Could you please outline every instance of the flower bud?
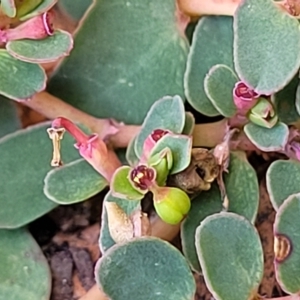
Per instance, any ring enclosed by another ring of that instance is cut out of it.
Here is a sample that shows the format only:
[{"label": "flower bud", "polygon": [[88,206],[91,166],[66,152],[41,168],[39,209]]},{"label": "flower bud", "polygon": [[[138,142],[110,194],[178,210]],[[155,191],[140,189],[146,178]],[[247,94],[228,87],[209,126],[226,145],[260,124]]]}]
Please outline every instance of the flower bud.
[{"label": "flower bud", "polygon": [[0,41],[5,43],[9,41],[24,39],[42,39],[54,34],[53,33],[53,23],[52,25],[53,18],[53,14],[48,12],[47,12],[40,15],[32,18],[15,28],[3,30],[0,30]]},{"label": "flower bud", "polygon": [[153,194],[154,204],[156,211],[160,218],[165,222],[171,224],[176,224],[182,221],[185,217],[189,211],[191,205],[190,200],[188,196],[185,192],[180,189],[172,187],[157,187],[152,190]]},{"label": "flower bud", "polygon": [[278,119],[278,117],[272,105],[267,99],[263,98],[259,98],[257,103],[251,110],[248,117],[251,122],[262,127],[268,128],[272,128],[277,123]]},{"label": "flower bud", "polygon": [[259,96],[256,92],[247,86],[246,85],[246,84],[241,81],[240,81],[235,84],[235,86],[233,90],[233,95],[234,103],[238,110],[238,114],[243,115],[245,115],[256,103]]},{"label": "flower bud", "polygon": [[146,139],[144,142],[143,147],[143,151],[142,155],[141,162],[146,162],[153,148],[158,141],[165,135],[169,133],[171,133],[167,130],[160,129],[156,129],[151,132],[151,133]]}]

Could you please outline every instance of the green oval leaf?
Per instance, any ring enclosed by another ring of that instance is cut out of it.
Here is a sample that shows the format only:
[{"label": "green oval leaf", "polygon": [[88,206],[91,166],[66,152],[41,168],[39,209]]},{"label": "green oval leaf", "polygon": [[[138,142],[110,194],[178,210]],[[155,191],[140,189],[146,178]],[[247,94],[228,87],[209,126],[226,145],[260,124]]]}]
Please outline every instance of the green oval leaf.
[{"label": "green oval leaf", "polygon": [[31,11],[20,17],[20,20],[24,21],[25,20],[29,19],[35,16],[42,14],[42,13],[47,11],[51,8],[56,4],[58,0],[44,0],[36,7],[35,7],[33,11]]},{"label": "green oval leaf", "polygon": [[284,201],[291,195],[296,193],[300,193],[300,184],[299,186],[300,178],[300,162],[293,160],[285,161],[287,160],[277,160],[271,164],[268,170],[266,176],[266,180],[267,188],[273,207],[277,211]]},{"label": "green oval leaf", "polygon": [[93,1],[91,0],[81,1],[83,0],[60,0],[59,3],[60,6],[70,15],[76,20],[80,20]]},{"label": "green oval leaf", "polygon": [[277,213],[274,225],[275,238],[279,240],[283,238],[288,244],[290,248],[285,249],[287,252],[284,251],[285,245],[279,246],[278,250],[283,251],[285,257],[280,259],[278,256],[275,262],[276,277],[281,287],[286,293],[293,294],[298,294],[300,290],[300,279],[299,275],[300,269],[300,238],[299,233],[300,229],[300,225],[297,221],[300,214],[300,194],[290,196],[283,204],[282,204]]},{"label": "green oval leaf", "polygon": [[300,66],[300,37],[299,24],[298,20],[279,7],[272,0],[244,0],[235,12],[234,21],[234,58],[236,70],[241,80],[254,89],[257,93],[269,95],[280,90],[291,80],[298,70]]},{"label": "green oval leaf", "polygon": [[105,197],[103,202],[103,206],[101,220],[101,228],[100,233],[99,244],[100,250],[102,254],[104,253],[115,244],[115,242],[111,236],[110,233],[108,223],[108,218],[106,209],[105,204],[106,201],[110,202],[114,202],[129,216],[135,211],[139,209],[140,209],[141,203],[139,200],[135,201],[134,200],[130,201],[112,196],[111,192],[108,192]]},{"label": "green oval leaf", "polygon": [[297,81],[295,79],[295,85],[296,83],[297,82],[296,97],[294,99],[294,104],[293,108],[295,109],[296,107],[296,112],[295,112],[292,110],[290,111],[290,115],[294,115],[295,114],[297,115],[297,119],[296,119],[297,121],[300,117],[299,115],[300,113],[300,84],[298,74],[297,75]]},{"label": "green oval leaf", "polygon": [[232,152],[230,156],[230,164],[228,168],[229,172],[224,174],[224,181],[226,189],[227,196],[229,201],[229,211],[242,215],[247,218],[250,222],[254,223],[257,214],[259,202],[259,188],[257,176],[255,171],[248,161],[244,152]]},{"label": "green oval leaf", "polygon": [[136,137],[134,137],[129,143],[126,150],[126,159],[130,166],[136,166],[138,164],[139,160],[139,158],[136,153],[135,150]]},{"label": "green oval leaf", "polygon": [[36,93],[43,90],[46,84],[46,76],[45,72],[39,65],[20,61],[14,58],[6,52],[8,51],[2,49],[0,52],[0,94],[12,99],[17,100],[26,100],[32,96]]},{"label": "green oval leaf", "polygon": [[278,151],[284,150],[286,144],[288,140],[289,130],[287,125],[283,123],[279,122],[272,128],[265,128],[250,122],[250,123],[246,124],[244,128],[244,132],[252,143],[259,149],[263,151],[269,152]]},{"label": "green oval leaf", "polygon": [[21,128],[21,123],[18,116],[17,109],[14,103],[11,101],[5,98],[0,95],[0,137],[2,137],[7,134],[11,133]]},{"label": "green oval leaf", "polygon": [[[272,101],[274,104],[275,110],[277,114],[280,121],[288,125],[292,124],[298,121],[300,117],[296,109],[297,104],[296,105],[295,101],[297,102],[297,98],[296,94],[298,89],[297,88],[299,84],[299,79],[298,74],[297,74],[288,85],[285,86],[282,90],[277,93],[272,95],[271,97]],[[300,93],[299,95],[298,99],[299,97],[300,99]]]},{"label": "green oval leaf", "polygon": [[237,76],[235,75],[234,71],[225,65],[220,65],[220,64],[212,67],[209,71],[205,78],[204,83],[204,89],[207,96],[213,104],[216,109],[225,117],[231,117],[235,115],[237,110],[235,105],[233,101],[233,91],[235,84],[238,80]]},{"label": "green oval leaf", "polygon": [[184,96],[183,83],[183,76],[186,64],[188,44],[186,39],[179,29],[176,17],[176,3],[172,0],[133,0],[129,1],[117,0],[105,0],[101,1],[95,1],[76,34],[75,41],[76,46],[69,57],[64,60],[49,84],[49,91],[76,107],[95,116],[105,118],[114,118],[129,124],[141,124],[152,104],[158,99],[166,95],[176,95]]},{"label": "green oval leaf", "polygon": [[171,97],[167,96],[159,100],[154,103],[148,112],[146,117],[144,120],[141,130],[136,138],[135,147],[135,151],[138,157],[142,157],[141,156],[143,149],[143,145],[145,140],[152,131],[156,129],[160,129],[169,130],[174,133],[181,133],[184,127],[185,123],[185,111],[182,99],[178,96]]},{"label": "green oval leaf", "polygon": [[139,200],[143,198],[144,197],[144,193],[140,192],[139,190],[134,188],[129,178],[129,173],[131,172],[132,168],[128,166],[122,166],[116,170],[112,178],[110,185],[110,187],[114,195],[129,200]]},{"label": "green oval leaf", "polygon": [[37,7],[44,1],[42,0],[15,0],[17,12],[16,15],[17,18],[20,18],[28,13],[32,11]]},{"label": "green oval leaf", "polygon": [[44,300],[50,299],[51,287],[51,275],[47,261],[38,245],[29,233],[24,229],[19,229],[17,230],[0,230],[0,263],[1,267],[0,272],[0,299]]},{"label": "green oval leaf", "polygon": [[11,41],[6,44],[6,48],[9,53],[15,58],[26,62],[37,63],[46,63],[55,61],[60,58],[68,55],[71,50],[73,46],[73,41],[72,37],[68,32],[62,31],[56,31],[53,35],[41,40],[32,40],[28,39],[22,40]]},{"label": "green oval leaf", "polygon": [[155,299],[174,300],[189,300],[194,297],[195,289],[195,281],[186,261],[179,251],[175,247],[164,241],[151,237],[145,238],[138,238],[124,244],[113,246],[97,263],[95,272],[97,282],[108,297],[115,300],[132,299],[136,299],[151,300]]},{"label": "green oval leaf", "polygon": [[181,228],[181,232],[182,250],[184,255],[188,260],[193,270],[199,273],[202,272],[196,250],[195,240],[195,236],[196,230],[200,223],[207,217],[222,210],[222,203],[220,191],[217,184],[212,184],[211,189],[208,191],[202,192],[191,201],[191,208],[186,218],[182,223]]},{"label": "green oval leaf", "polygon": [[218,111],[207,96],[204,89],[204,80],[206,75],[213,66],[217,64],[224,64],[233,69],[233,51],[232,47],[233,43],[233,38],[232,17],[218,16],[209,16],[207,17],[202,17],[198,23],[193,34],[192,45],[189,53],[186,72],[185,73],[185,92],[188,102],[198,111],[208,116],[214,116],[219,115]]},{"label": "green oval leaf", "polygon": [[294,123],[299,120],[300,117],[298,112],[296,112],[300,110],[295,108],[300,106],[300,89],[298,88],[299,82],[298,73],[287,86],[286,86],[280,91],[272,96],[272,102],[274,103],[275,109],[280,121],[289,125]]},{"label": "green oval leaf", "polygon": [[182,134],[187,135],[192,135],[194,129],[195,123],[195,119],[192,113],[188,112],[185,112],[185,122],[183,130],[182,129]]},{"label": "green oval leaf", "polygon": [[1,9],[8,17],[12,18],[16,16],[16,9],[15,0],[2,0],[0,4],[1,4]]},{"label": "green oval leaf", "polygon": [[103,190],[107,185],[107,181],[89,164],[84,159],[80,159],[67,164],[66,164],[61,167],[51,170],[46,176],[44,180],[45,183],[44,190],[46,197],[58,204],[71,204],[81,202],[89,198]]},{"label": "green oval leaf", "polygon": [[132,165],[132,167],[137,165],[139,161],[140,160],[135,152],[135,142],[136,138],[134,137],[129,143],[126,150],[126,159],[128,162],[131,167]]},{"label": "green oval leaf", "polygon": [[[23,226],[34,220],[53,209],[56,205],[45,196],[43,192],[43,179],[51,169],[50,164],[52,156],[52,144],[46,131],[50,124],[50,122],[45,123],[12,133],[0,139],[0,151],[1,155],[0,160],[0,208],[0,228],[14,228]],[[62,141],[62,157],[65,163],[72,161],[79,158],[78,152],[73,145],[73,139],[67,134]]]},{"label": "green oval leaf", "polygon": [[197,229],[196,234],[196,247],[206,284],[213,296],[217,300],[248,300],[253,299],[257,292],[263,273],[263,251],[259,236],[254,226],[245,218],[233,213],[225,213],[223,212],[206,218]]},{"label": "green oval leaf", "polygon": [[167,134],[160,139],[155,145],[150,154],[150,158],[159,153],[166,148],[170,149],[172,153],[172,162],[173,160],[171,171],[170,169],[170,174],[174,174],[184,170],[189,166],[191,160],[192,138],[188,136],[183,135]]}]

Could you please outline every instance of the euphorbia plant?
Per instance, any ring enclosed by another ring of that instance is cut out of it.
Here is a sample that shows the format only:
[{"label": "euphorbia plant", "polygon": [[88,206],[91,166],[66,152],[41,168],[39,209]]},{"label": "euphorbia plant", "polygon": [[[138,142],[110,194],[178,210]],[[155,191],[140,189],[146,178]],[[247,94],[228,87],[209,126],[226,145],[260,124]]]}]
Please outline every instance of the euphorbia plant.
[{"label": "euphorbia plant", "polygon": [[[276,214],[272,235],[274,239],[274,266],[277,282],[286,294],[285,300],[298,299],[300,294],[299,209],[299,156],[299,82],[300,54],[299,10],[297,1],[245,0],[240,3],[229,1],[216,5],[214,1],[172,0],[130,0],[96,0],[81,20],[74,36],[74,48],[71,34],[58,29],[53,10],[54,0],[32,1],[2,0],[0,19],[0,118],[0,166],[2,177],[0,181],[0,244],[0,299],[50,299],[51,287],[48,266],[40,250],[28,232],[23,227],[60,204],[70,204],[84,201],[107,188],[103,203],[99,244],[102,255],[94,269],[100,298],[105,294],[111,299],[193,299],[196,287],[191,270],[203,276],[209,290],[216,300],[252,300],[275,295],[260,295],[259,287],[263,276],[264,252],[255,224],[260,201],[258,176],[247,158],[273,158],[266,172],[267,191]],[[18,101],[52,120],[22,130],[13,104],[3,97]],[[159,238],[170,229],[177,231],[180,225],[183,256],[175,247]],[[66,56],[49,77],[47,92],[41,92],[46,86],[46,73],[41,65]],[[67,1],[60,0],[73,16],[84,10],[79,2],[69,6]],[[126,148],[126,161],[116,152],[117,148]],[[185,100],[194,108],[193,112],[186,112]],[[160,232],[154,231],[159,222],[161,226]],[[218,122],[202,116],[219,118]],[[145,212],[145,203],[152,208]],[[47,130],[52,143],[47,138]]]}]

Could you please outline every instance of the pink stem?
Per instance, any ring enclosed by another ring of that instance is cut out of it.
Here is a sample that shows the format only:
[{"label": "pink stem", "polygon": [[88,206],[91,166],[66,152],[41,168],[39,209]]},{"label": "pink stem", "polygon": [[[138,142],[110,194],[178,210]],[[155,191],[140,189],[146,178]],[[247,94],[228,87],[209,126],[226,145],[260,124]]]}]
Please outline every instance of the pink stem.
[{"label": "pink stem", "polygon": [[191,16],[214,15],[228,15],[232,16],[241,0],[178,0],[178,4],[180,9],[186,14]]},{"label": "pink stem", "polygon": [[[92,132],[97,133],[100,139],[104,139],[111,145],[116,148],[125,148],[133,137],[139,132],[141,126],[131,125],[126,125],[126,126],[111,119],[102,119],[96,118],[76,108],[56,97],[46,92],[41,92],[34,95],[30,100],[21,102],[21,104],[25,105],[40,113],[49,119],[55,119],[59,117],[63,117],[70,120],[75,123],[79,123],[89,128]],[[107,133],[111,133],[112,129],[118,132],[113,135],[107,137]]]},{"label": "pink stem", "polygon": [[105,174],[103,174],[103,175],[108,182],[111,182],[111,180],[116,170],[122,165],[119,159],[116,154],[112,149],[108,149],[106,162],[103,163],[102,168],[105,169]]},{"label": "pink stem", "polygon": [[[27,106],[40,113],[50,119],[63,118],[68,119],[73,122],[82,124],[98,135],[100,139],[104,139],[108,144],[114,148],[123,148],[127,147],[132,138],[136,136],[139,132],[141,127],[136,125],[125,125],[112,120],[113,119],[102,119],[96,118],[76,108],[54,96],[53,96],[46,92],[40,92],[33,96],[31,100],[21,102],[22,104]],[[228,120],[227,118],[217,122],[205,124],[196,124],[193,134],[193,146],[198,147],[213,147],[222,142],[226,132]],[[239,142],[231,142],[230,149],[251,150],[257,150],[243,134],[238,139]],[[107,135],[111,130],[112,126],[116,132],[115,134]]]}]

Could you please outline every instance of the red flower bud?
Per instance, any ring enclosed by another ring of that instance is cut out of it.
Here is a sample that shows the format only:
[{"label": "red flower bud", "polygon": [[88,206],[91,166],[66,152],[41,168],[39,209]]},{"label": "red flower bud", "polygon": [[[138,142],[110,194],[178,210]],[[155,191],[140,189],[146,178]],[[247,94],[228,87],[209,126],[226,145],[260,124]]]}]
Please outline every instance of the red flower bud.
[{"label": "red flower bud", "polygon": [[151,134],[147,137],[145,141],[144,140],[143,151],[141,161],[142,163],[147,161],[151,152],[151,151],[157,142],[165,135],[169,133],[170,133],[170,131],[161,129],[154,129]]},{"label": "red flower bud", "polygon": [[168,133],[170,132],[165,130],[159,129],[154,129],[156,130],[152,131],[151,135],[150,135],[152,139],[156,142],[160,140],[162,137]]},{"label": "red flower bud", "polygon": [[241,81],[240,81],[235,84],[234,90],[233,88],[233,97],[235,105],[236,106],[238,110],[238,114],[243,115],[245,115],[256,103],[259,96],[256,92],[247,86],[246,85],[246,84]]}]

